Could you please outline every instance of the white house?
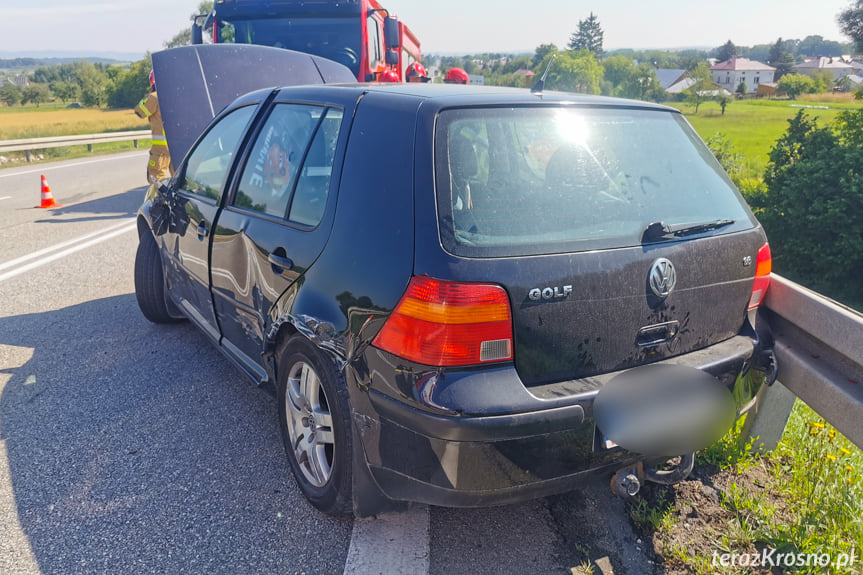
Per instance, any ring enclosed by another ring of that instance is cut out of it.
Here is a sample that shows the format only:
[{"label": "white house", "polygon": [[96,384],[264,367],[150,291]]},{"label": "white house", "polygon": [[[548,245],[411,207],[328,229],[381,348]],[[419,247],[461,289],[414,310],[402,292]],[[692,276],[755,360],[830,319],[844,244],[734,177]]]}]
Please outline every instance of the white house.
[{"label": "white house", "polygon": [[741,82],[746,84],[746,93],[751,94],[756,93],[758,85],[762,83],[772,83],[774,80],[775,68],[757,61],[753,61],[742,57],[734,57],[711,67],[711,72],[714,83],[732,93],[736,92]]},{"label": "white house", "polygon": [[801,63],[794,66],[795,73],[813,76],[816,71],[823,70],[830,71],[833,75],[834,80],[838,80],[842,77],[852,75],[856,73],[855,67],[838,57],[835,58],[822,57],[818,58],[810,58]]}]

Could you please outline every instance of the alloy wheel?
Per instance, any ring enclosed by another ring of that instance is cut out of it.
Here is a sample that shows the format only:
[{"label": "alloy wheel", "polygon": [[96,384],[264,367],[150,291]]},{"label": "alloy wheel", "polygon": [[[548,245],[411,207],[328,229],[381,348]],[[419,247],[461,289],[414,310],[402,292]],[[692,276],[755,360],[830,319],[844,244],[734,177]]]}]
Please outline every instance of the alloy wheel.
[{"label": "alloy wheel", "polygon": [[287,423],[292,452],[306,480],[314,486],[319,488],[324,486],[332,474],[335,453],[333,423],[327,399],[319,378],[312,366],[304,362],[296,362],[289,372],[285,396]]}]

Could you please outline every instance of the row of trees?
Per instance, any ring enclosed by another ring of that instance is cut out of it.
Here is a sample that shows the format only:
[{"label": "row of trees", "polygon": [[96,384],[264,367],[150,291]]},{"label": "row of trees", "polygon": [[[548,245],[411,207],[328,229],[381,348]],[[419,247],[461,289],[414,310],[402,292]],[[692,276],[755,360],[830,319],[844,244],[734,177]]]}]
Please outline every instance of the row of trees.
[{"label": "row of trees", "polygon": [[[543,74],[553,53],[556,57],[546,84],[551,88],[658,101],[667,97],[657,79],[655,68],[686,69],[694,82],[684,96],[697,107],[705,100],[716,97],[707,58],[714,57],[723,62],[737,55],[762,60],[776,68],[775,80],[780,82],[780,89],[794,98],[800,94],[830,91],[835,86],[830,71],[818,71],[811,77],[794,74],[793,67],[807,55],[825,55],[851,52],[852,46],[826,41],[820,36],[809,36],[802,40],[785,40],[778,38],[775,43],[751,48],[736,47],[731,40],[711,51],[690,50],[678,52],[621,50],[609,55],[603,49],[604,33],[597,16],[591,12],[589,17],[580,21],[565,50],[561,51],[553,44],[544,44],[536,48],[535,55],[509,58],[499,54],[459,58],[444,58],[441,63],[443,69],[455,66],[465,68],[469,74],[483,74],[487,84],[522,86],[526,83],[524,70],[529,70],[534,74]],[[846,31],[854,40],[853,18],[848,16]],[[723,112],[730,98],[720,97]],[[746,94],[748,87],[742,84],[735,91]],[[851,89],[850,81],[846,80],[843,89]],[[844,12],[839,20],[846,24]],[[858,6],[863,6],[863,0],[858,0]]]},{"label": "row of trees", "polygon": [[26,86],[18,86],[8,82],[0,88],[0,101],[10,106],[32,103],[37,105],[56,99],[66,103],[70,101],[79,101],[86,106],[98,106],[107,105],[114,108],[132,108],[148,89],[148,76],[151,68],[149,56],[132,64],[128,68],[98,62],[80,61],[73,63],[37,68],[30,77],[30,84]]}]

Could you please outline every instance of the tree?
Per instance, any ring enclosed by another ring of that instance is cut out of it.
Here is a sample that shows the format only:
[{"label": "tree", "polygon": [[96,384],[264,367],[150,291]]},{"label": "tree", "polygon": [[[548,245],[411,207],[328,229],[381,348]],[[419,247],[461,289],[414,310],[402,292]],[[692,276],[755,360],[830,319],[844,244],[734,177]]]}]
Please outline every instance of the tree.
[{"label": "tree", "polygon": [[745,95],[748,91],[748,87],[746,83],[746,82],[741,80],[736,89],[735,92],[741,95]]},{"label": "tree", "polygon": [[80,88],[74,83],[61,80],[53,81],[49,86],[51,91],[56,97],[60,98],[63,103],[66,103],[67,101],[77,99],[80,93]]},{"label": "tree", "polygon": [[4,102],[8,106],[13,106],[21,102],[22,95],[19,87],[15,84],[11,82],[5,82],[0,88],[0,102]]},{"label": "tree", "polygon": [[33,103],[38,107],[43,103],[48,102],[51,97],[51,93],[47,84],[39,83],[32,83],[27,86],[23,87],[21,91],[22,96],[21,101],[22,104]]},{"label": "tree", "polygon": [[787,74],[792,73],[795,62],[793,55],[787,49],[785,43],[780,36],[771,48],[767,59],[767,63],[776,69],[774,76],[774,81],[778,82],[781,77]]},{"label": "tree", "polygon": [[770,238],[774,270],[813,289],[853,305],[863,304],[863,285],[858,278],[863,266],[863,213],[863,176],[859,168],[863,163],[861,124],[863,117],[860,112],[841,112],[835,130],[820,126],[802,111],[789,121],[789,129],[777,142],[770,154],[765,179],[766,193],[751,199],[752,206]]},{"label": "tree", "polygon": [[604,33],[596,16],[591,12],[589,18],[579,21],[578,30],[571,35],[568,49],[574,51],[583,50],[587,50],[595,54],[598,59],[603,55],[603,39]]},{"label": "tree", "polygon": [[[548,78],[545,86],[558,90],[594,94],[600,94],[600,84],[603,74],[603,69],[593,53],[586,50],[577,52],[569,51],[558,53],[556,58],[550,69]],[[549,54],[541,65],[543,71],[548,64],[551,54]]]},{"label": "tree", "polygon": [[863,52],[863,0],[857,0],[855,4],[839,14],[837,18],[838,22],[843,33],[853,41],[858,52]]},{"label": "tree", "polygon": [[736,46],[732,42],[730,38],[724,45],[718,48],[717,54],[716,58],[721,62],[729,60],[736,56],[738,51]]},{"label": "tree", "polygon": [[797,47],[797,54],[814,57],[828,57],[841,56],[843,52],[841,45],[837,42],[833,41],[825,41],[823,37],[819,35],[810,35],[800,41]]},{"label": "tree", "polygon": [[625,97],[643,100],[660,102],[666,99],[667,95],[658,80],[655,69],[651,64],[644,63],[634,67],[626,80],[621,87],[620,95]]},{"label": "tree", "polygon": [[108,92],[110,83],[105,74],[98,69],[95,65],[89,62],[82,61],[75,63],[76,69],[76,83],[80,86],[82,103],[87,106],[100,106],[106,102]]},{"label": "tree", "polygon": [[837,80],[836,79],[835,86],[843,92],[851,92],[853,88],[853,83],[848,76],[843,76]]},{"label": "tree", "polygon": [[727,105],[732,102],[732,97],[723,91],[722,90],[716,98],[717,103],[720,105],[721,110],[721,114],[724,115],[726,110]]},{"label": "tree", "polygon": [[816,71],[812,74],[813,84],[814,85],[813,92],[816,93],[821,93],[832,90],[834,83],[834,74],[829,70],[821,69]]},{"label": "tree", "polygon": [[814,92],[815,86],[814,81],[810,77],[800,74],[787,74],[780,79],[777,87],[778,91],[787,93],[791,99],[795,99],[801,94]]},{"label": "tree", "polygon": [[[164,47],[168,49],[176,47],[190,45],[191,43],[191,26],[187,26],[186,28],[180,31],[172,38],[164,43]],[[190,15],[190,22],[193,22],[198,15],[205,14],[212,12],[214,4],[213,0],[202,0],[198,6],[197,10]]]},{"label": "tree", "polygon": [[548,54],[554,53],[558,53],[558,47],[553,43],[548,44],[543,44],[539,46],[535,49],[535,54],[532,61],[532,68],[537,68],[545,59]]},{"label": "tree", "polygon": [[126,70],[116,77],[107,95],[107,105],[112,108],[133,108],[146,92],[149,86],[148,76],[152,66],[149,54],[144,58],[134,63]]},{"label": "tree", "polygon": [[690,72],[690,76],[694,81],[693,85],[685,91],[685,100],[695,107],[695,113],[696,115],[701,104],[709,98],[709,93],[714,90],[710,69],[706,61],[702,61]]},{"label": "tree", "polygon": [[616,89],[623,85],[631,77],[635,70],[635,63],[631,58],[619,54],[615,54],[604,59],[602,63],[604,70],[604,78]]}]

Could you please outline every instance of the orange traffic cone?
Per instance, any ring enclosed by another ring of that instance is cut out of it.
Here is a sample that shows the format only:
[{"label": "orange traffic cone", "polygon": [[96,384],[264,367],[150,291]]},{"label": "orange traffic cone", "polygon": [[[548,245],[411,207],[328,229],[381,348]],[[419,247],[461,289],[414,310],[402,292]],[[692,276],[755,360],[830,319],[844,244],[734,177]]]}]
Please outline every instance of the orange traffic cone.
[{"label": "orange traffic cone", "polygon": [[47,184],[45,175],[41,175],[41,205],[37,208],[45,208],[62,207],[62,205],[55,202],[50,188]]}]

